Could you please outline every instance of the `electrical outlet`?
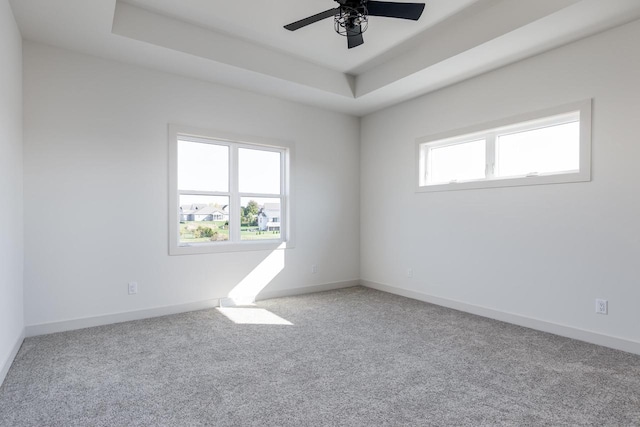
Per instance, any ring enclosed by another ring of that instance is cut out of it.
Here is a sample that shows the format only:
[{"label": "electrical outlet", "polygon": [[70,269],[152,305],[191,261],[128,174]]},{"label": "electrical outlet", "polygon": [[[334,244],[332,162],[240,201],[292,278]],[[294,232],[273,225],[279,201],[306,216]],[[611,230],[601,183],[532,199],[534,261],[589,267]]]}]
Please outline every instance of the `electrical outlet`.
[{"label": "electrical outlet", "polygon": [[315,264],[314,263],[311,267],[311,272],[312,274],[316,274],[318,271],[317,265]]},{"label": "electrical outlet", "polygon": [[601,314],[608,314],[608,301],[603,299],[597,299],[595,300],[596,306],[596,313]]},{"label": "electrical outlet", "polygon": [[128,294],[130,295],[137,294],[138,292],[138,286],[137,282],[129,282],[128,285]]},{"label": "electrical outlet", "polygon": [[413,276],[413,270],[412,268],[408,268],[406,274],[408,278],[414,277]]}]

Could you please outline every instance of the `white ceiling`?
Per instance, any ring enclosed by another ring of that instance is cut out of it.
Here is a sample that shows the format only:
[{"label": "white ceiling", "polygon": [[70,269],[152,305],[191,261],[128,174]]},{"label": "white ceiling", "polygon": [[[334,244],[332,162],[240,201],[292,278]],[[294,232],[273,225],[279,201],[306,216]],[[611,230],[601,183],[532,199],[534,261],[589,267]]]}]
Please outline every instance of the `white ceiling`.
[{"label": "white ceiling", "polygon": [[282,29],[283,25],[336,6],[332,0],[277,0],[248,2],[228,0],[11,0],[13,10],[24,38],[101,57],[135,64],[356,115],[365,114],[607,29],[640,18],[640,0],[426,0],[425,12],[418,22],[387,18],[371,17],[364,45],[348,50],[345,39],[334,32],[331,18],[293,32]]},{"label": "white ceiling", "polygon": [[365,44],[348,51],[346,39],[335,33],[333,19],[327,19],[293,32],[283,29],[284,25],[338,6],[333,0],[275,0],[247,2],[235,1],[187,0],[124,0],[128,4],[152,11],[271,48],[340,72],[347,73],[430,27],[479,0],[430,0],[423,16],[419,21],[411,21],[378,17],[370,17],[370,29],[364,34]]}]

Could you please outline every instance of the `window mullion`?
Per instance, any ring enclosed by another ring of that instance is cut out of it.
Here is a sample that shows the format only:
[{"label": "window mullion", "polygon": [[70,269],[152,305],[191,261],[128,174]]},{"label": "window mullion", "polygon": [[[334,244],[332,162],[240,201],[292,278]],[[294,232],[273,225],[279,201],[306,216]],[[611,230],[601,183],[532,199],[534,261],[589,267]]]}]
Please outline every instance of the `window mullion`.
[{"label": "window mullion", "polygon": [[241,223],[240,207],[241,207],[239,191],[239,176],[238,149],[236,145],[230,145],[230,162],[229,173],[230,173],[229,182],[230,187],[229,228],[230,242],[240,242],[240,231]]},{"label": "window mullion", "polygon": [[427,158],[426,156],[427,163],[425,167],[424,176],[424,181],[425,183],[429,182],[429,175],[431,172],[433,166],[432,164],[432,160],[431,149],[427,148],[425,151]]},{"label": "window mullion", "polygon": [[485,141],[486,145],[486,179],[492,179],[495,177],[496,159],[496,133],[487,134]]}]

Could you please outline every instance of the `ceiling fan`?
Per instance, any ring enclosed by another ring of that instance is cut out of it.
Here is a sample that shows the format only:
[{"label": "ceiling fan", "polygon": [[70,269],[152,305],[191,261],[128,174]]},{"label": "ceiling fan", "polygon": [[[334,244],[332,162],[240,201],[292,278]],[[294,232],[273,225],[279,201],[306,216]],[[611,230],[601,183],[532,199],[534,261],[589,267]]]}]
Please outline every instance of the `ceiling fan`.
[{"label": "ceiling fan", "polygon": [[418,20],[423,12],[425,5],[424,3],[403,3],[369,0],[334,0],[340,5],[336,8],[330,9],[284,26],[286,30],[294,31],[306,26],[330,17],[334,16],[334,27],[337,33],[347,37],[348,45],[349,49],[356,47],[364,43],[362,33],[368,28],[368,16],[375,16],[397,18],[413,20]]}]

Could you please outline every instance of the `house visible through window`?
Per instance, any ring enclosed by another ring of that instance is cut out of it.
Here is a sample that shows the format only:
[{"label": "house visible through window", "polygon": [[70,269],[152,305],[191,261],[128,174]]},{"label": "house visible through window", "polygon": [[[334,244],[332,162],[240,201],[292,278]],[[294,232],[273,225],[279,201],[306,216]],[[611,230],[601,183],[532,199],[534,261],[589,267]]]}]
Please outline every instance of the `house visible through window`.
[{"label": "house visible through window", "polygon": [[176,164],[172,172],[172,183],[176,196],[169,207],[173,223],[171,227],[171,253],[197,253],[260,248],[259,243],[276,244],[288,241],[287,217],[289,198],[287,193],[288,183],[289,147],[232,141],[173,131],[171,143],[172,163]]},{"label": "house visible through window", "polygon": [[586,181],[590,180],[591,122],[591,100],[583,102],[463,130],[418,140],[418,191],[440,191],[505,186],[542,184]]}]

